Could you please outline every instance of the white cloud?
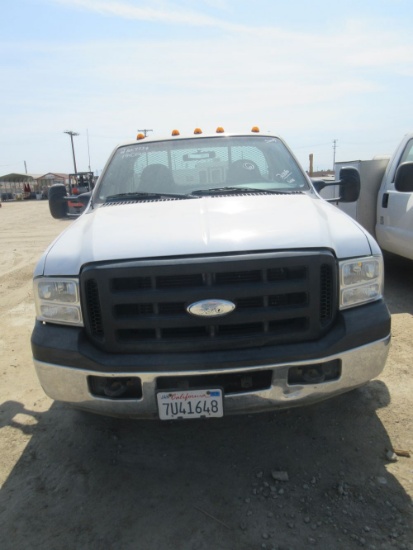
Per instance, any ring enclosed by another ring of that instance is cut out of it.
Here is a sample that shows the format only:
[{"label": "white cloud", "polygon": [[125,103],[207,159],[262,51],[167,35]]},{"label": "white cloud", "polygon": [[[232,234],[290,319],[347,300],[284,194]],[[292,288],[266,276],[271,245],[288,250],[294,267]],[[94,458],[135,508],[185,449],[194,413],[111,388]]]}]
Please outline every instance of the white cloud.
[{"label": "white cloud", "polygon": [[[224,55],[238,58],[233,61],[241,65],[252,58],[255,52],[259,52],[255,59],[258,66],[263,59],[273,63],[287,73],[299,63],[301,74],[311,73],[316,77],[332,69],[344,71],[348,68],[386,68],[399,74],[411,75],[413,62],[413,40],[411,34],[407,35],[391,29],[382,22],[371,19],[344,18],[340,28],[314,28],[306,32],[291,31],[284,25],[257,25],[231,23],[229,15],[229,4],[224,0],[204,0],[197,3],[198,10],[193,9],[194,3],[186,1],[164,2],[157,1],[133,3],[122,0],[50,0],[70,8],[76,8],[111,17],[167,24],[171,26],[182,24],[193,27],[204,27],[224,31],[219,42],[224,48],[220,56],[220,62],[225,63]],[[216,37],[213,41],[204,44],[205,52],[211,58],[216,59]],[[221,11],[221,17],[206,15],[199,9],[206,6]],[[195,45],[195,50],[199,52],[196,41],[192,44],[187,45],[189,52]],[[165,55],[168,56],[168,50],[164,50]]]},{"label": "white cloud", "polygon": [[173,24],[182,24],[194,26],[205,26],[219,28],[229,30],[235,30],[246,29],[246,27],[239,25],[234,25],[221,19],[209,16],[174,3],[171,9],[171,2],[167,5],[158,3],[158,7],[138,6],[125,2],[113,0],[53,0],[54,2],[98,13],[104,15],[144,21],[161,22]]},{"label": "white cloud", "polygon": [[[0,92],[9,112],[2,116],[2,126],[8,142],[1,145],[4,153],[23,128],[27,138],[23,145],[37,141],[43,148],[34,155],[35,159],[54,157],[56,166],[45,165],[37,171],[64,170],[58,161],[62,144],[65,159],[67,137],[61,133],[67,126],[84,134],[89,127],[95,162],[101,167],[112,146],[118,141],[134,137],[138,127],[154,128],[156,134],[168,133],[176,125],[182,132],[190,131],[198,124],[210,132],[220,123],[229,131],[249,129],[254,123],[288,136],[300,136],[297,143],[324,143],[330,139],[341,138],[340,132],[376,132],[381,123],[378,113],[387,112],[387,118],[395,114],[391,109],[403,109],[403,103],[392,95],[399,75],[412,76],[413,37],[376,27],[374,21],[344,21],[340,28],[294,32],[287,27],[242,25],[227,22],[230,3],[218,0],[205,0],[196,4],[188,1],[139,3],[93,0],[49,0],[69,8],[83,9],[112,18],[129,19],[167,23],[173,29],[178,23],[192,26],[201,32],[177,39],[167,32],[163,39],[97,41],[87,37],[82,41],[52,43],[47,41],[0,43],[4,59],[11,57],[22,60],[20,65],[0,65],[9,85]],[[201,31],[201,27],[214,30],[213,38]],[[213,17],[199,12],[213,6]],[[61,136],[51,144],[50,135]],[[345,151],[343,142],[339,141],[340,153]],[[327,156],[330,161],[331,147],[327,145]]]}]

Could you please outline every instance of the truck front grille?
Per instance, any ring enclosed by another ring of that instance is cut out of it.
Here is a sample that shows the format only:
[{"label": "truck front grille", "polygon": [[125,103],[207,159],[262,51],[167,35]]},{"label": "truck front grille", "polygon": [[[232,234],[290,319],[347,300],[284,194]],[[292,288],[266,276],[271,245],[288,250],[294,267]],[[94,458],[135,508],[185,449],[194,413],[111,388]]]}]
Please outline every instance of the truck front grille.
[{"label": "truck front grille", "polygon": [[[100,264],[92,264],[84,268],[81,275],[81,288],[85,325],[89,338],[103,350],[116,353],[155,353],[201,351],[262,346],[316,340],[332,325],[336,308],[337,280],[335,260],[331,252],[324,251],[255,254],[238,256],[197,257]],[[226,316],[199,317],[189,314],[187,308],[191,303],[210,299],[229,300],[235,304],[235,310]]]}]

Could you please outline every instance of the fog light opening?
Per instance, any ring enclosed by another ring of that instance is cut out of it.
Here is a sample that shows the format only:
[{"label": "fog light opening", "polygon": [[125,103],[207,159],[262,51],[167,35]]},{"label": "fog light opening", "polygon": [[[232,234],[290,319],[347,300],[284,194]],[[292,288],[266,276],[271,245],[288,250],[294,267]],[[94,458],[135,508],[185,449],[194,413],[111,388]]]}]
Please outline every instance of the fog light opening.
[{"label": "fog light opening", "polygon": [[291,367],[288,372],[288,385],[302,385],[319,384],[340,379],[341,373],[341,361],[337,360],[324,363],[297,367]]},{"label": "fog light opening", "polygon": [[325,381],[325,376],[322,369],[320,367],[314,366],[316,367],[305,369],[304,368],[303,372],[302,376],[304,381],[309,384],[317,383],[321,383]]},{"label": "fog light opening", "polygon": [[119,377],[115,378],[95,376],[90,376],[88,380],[90,393],[96,397],[116,400],[117,399],[137,399],[142,397],[142,388],[140,379],[133,377]]},{"label": "fog light opening", "polygon": [[123,395],[127,390],[127,386],[125,381],[121,380],[116,380],[115,378],[115,380],[107,382],[104,387],[103,390],[106,396],[111,397],[119,397]]}]

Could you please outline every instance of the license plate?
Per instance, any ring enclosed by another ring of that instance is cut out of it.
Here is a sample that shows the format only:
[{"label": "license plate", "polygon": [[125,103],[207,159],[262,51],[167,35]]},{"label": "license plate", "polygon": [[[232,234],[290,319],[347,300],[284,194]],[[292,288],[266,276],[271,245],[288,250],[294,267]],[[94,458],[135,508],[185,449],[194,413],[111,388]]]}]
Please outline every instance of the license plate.
[{"label": "license plate", "polygon": [[157,397],[159,416],[161,420],[221,417],[223,416],[223,404],[222,389],[196,389],[196,390],[162,391],[157,393]]}]

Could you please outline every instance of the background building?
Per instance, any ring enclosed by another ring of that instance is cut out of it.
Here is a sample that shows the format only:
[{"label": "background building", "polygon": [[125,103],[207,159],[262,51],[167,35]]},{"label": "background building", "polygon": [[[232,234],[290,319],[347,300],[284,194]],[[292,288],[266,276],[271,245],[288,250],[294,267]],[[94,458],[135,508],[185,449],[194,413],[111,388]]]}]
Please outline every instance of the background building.
[{"label": "background building", "polygon": [[35,195],[42,195],[47,197],[47,191],[50,186],[56,183],[64,184],[68,184],[68,174],[58,173],[48,173],[43,175],[37,174],[10,173],[0,177],[0,186],[1,200],[8,200],[16,198],[34,198]]}]

